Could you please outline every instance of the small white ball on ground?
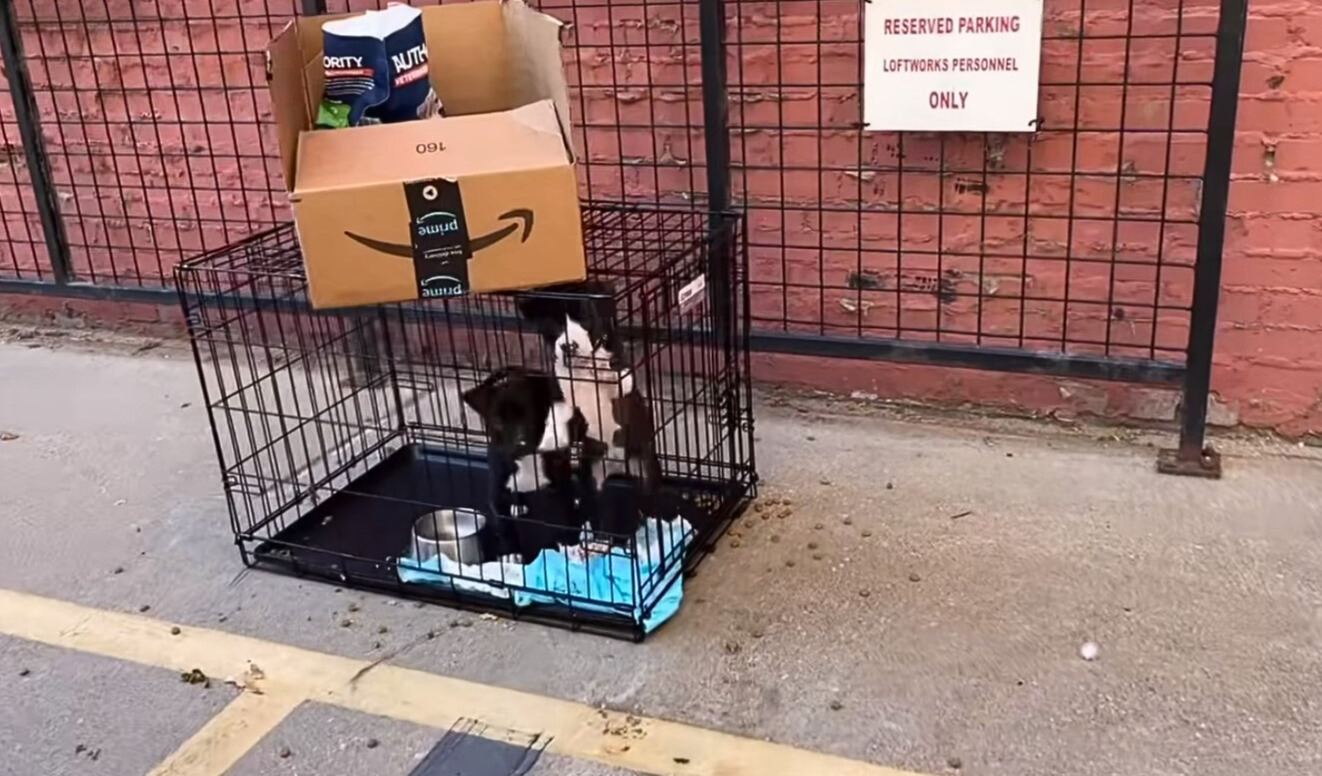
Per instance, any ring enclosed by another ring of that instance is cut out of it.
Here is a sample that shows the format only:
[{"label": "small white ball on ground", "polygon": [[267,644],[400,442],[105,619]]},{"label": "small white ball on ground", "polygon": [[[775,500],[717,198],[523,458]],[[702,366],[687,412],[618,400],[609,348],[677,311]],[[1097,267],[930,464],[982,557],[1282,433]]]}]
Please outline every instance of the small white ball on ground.
[{"label": "small white ball on ground", "polygon": [[1092,661],[1097,659],[1100,653],[1100,646],[1095,642],[1090,641],[1084,643],[1080,648],[1079,653],[1083,660]]}]

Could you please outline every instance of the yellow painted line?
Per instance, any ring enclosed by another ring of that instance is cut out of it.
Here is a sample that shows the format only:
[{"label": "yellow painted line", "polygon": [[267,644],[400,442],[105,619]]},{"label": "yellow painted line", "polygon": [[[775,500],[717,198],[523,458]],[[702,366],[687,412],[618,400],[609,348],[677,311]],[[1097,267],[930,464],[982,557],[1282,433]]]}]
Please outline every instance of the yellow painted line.
[{"label": "yellow painted line", "polygon": [[304,700],[300,696],[285,693],[273,695],[242,692],[163,762],[149,772],[147,776],[218,776],[226,772],[267,734],[273,730]]},{"label": "yellow painted line", "polygon": [[[643,773],[682,776],[918,776],[907,772],[668,721],[599,710],[585,705],[383,664],[353,680],[370,663],[204,628],[181,626],[173,635],[171,623],[137,615],[105,611],[29,594],[0,590],[0,633],[32,641],[180,672],[197,668],[213,679],[240,676],[253,664],[265,674],[261,688],[286,702],[305,699],[444,729],[465,717],[490,725],[551,737],[548,751]],[[218,737],[243,738],[269,720],[265,719],[241,735],[230,732],[221,718]],[[256,704],[259,713],[270,717],[281,710]],[[219,774],[224,772],[196,770],[183,773]],[[208,736],[207,725],[195,738]]]}]

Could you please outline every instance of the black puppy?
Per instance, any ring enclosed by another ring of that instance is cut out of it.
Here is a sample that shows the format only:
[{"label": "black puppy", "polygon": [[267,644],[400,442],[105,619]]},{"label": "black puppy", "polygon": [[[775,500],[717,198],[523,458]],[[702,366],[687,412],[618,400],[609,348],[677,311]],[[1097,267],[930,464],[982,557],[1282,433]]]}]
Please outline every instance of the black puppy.
[{"label": "black puppy", "polygon": [[489,443],[515,455],[523,455],[534,452],[544,433],[547,416],[553,403],[564,400],[563,394],[554,376],[542,371],[513,366],[494,370],[480,384],[462,393],[463,401],[482,418]]},{"label": "black puppy", "polygon": [[[463,400],[482,417],[488,440],[489,502],[493,523],[490,542],[484,541],[484,558],[518,554],[531,563],[542,549],[578,543],[581,526],[588,525],[597,533],[609,535],[613,543],[625,544],[642,523],[652,492],[649,486],[660,478],[660,472],[653,446],[655,433],[646,400],[637,391],[616,399],[611,409],[621,423],[611,444],[589,437],[585,420],[576,411],[563,447],[539,452],[536,445],[543,437],[551,406],[564,400],[555,375],[519,367],[506,367],[490,374],[481,384],[463,393]],[[641,466],[641,477],[604,476],[606,455],[623,451],[630,457],[630,469]]]},{"label": "black puppy", "polygon": [[[598,452],[597,446],[586,438],[586,422],[579,416],[569,422],[569,438],[558,449],[538,451],[553,404],[564,401],[556,378],[544,372],[509,366],[492,373],[480,384],[464,392],[461,398],[481,416],[488,440],[488,496],[492,526],[489,541],[484,541],[484,557],[520,554],[525,564],[532,562],[542,550],[577,543],[582,523],[589,521],[596,494],[586,491],[590,478],[581,473],[589,464],[580,460]],[[532,479],[533,485],[513,486]]]}]

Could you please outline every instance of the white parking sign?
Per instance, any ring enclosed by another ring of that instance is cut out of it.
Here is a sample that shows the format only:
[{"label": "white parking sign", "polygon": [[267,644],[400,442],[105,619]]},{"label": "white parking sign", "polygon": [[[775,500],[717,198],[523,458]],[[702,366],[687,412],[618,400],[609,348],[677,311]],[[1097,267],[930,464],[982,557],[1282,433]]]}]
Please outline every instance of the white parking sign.
[{"label": "white parking sign", "polygon": [[869,130],[903,131],[1033,132],[1037,125],[1043,0],[872,0],[865,5],[864,120]]}]

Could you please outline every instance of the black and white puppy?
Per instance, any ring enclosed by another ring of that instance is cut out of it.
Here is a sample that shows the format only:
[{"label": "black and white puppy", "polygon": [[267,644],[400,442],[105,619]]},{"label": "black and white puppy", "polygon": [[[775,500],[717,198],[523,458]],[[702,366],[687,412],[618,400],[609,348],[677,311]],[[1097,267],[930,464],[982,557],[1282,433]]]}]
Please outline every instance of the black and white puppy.
[{"label": "black and white puppy", "polygon": [[[571,420],[567,427],[568,443],[562,448],[538,451],[553,406],[564,402],[558,381],[549,373],[517,367],[500,368],[462,395],[463,401],[481,417],[488,441],[489,509],[493,527],[482,551],[487,558],[519,553],[525,564],[532,562],[542,550],[577,543],[582,525],[589,520],[580,504],[593,499],[580,459],[586,455],[601,455],[605,451],[586,437],[586,425],[581,418]],[[510,486],[516,480],[523,486],[519,491]]]},{"label": "black and white puppy", "polygon": [[648,403],[636,384],[631,369],[616,370],[614,355],[573,318],[566,315],[564,327],[552,346],[556,378],[564,399],[553,403],[543,438],[537,448],[541,451],[557,449],[564,439],[572,439],[580,419],[586,424],[585,435],[606,445],[606,455],[593,461],[595,479],[600,484],[613,475],[621,474],[639,479],[649,491],[660,474],[654,447],[654,430]]},{"label": "black and white puppy", "polygon": [[606,444],[607,454],[595,461],[595,479],[599,485],[616,473],[637,478],[645,494],[654,490],[661,476],[655,448],[655,428],[649,404],[619,354],[612,285],[600,280],[554,286],[538,295],[520,297],[518,304],[521,314],[531,322],[549,346],[564,401],[555,403],[538,449],[544,451],[562,448],[567,439],[573,442],[571,424],[580,418],[587,424],[587,437]]}]

